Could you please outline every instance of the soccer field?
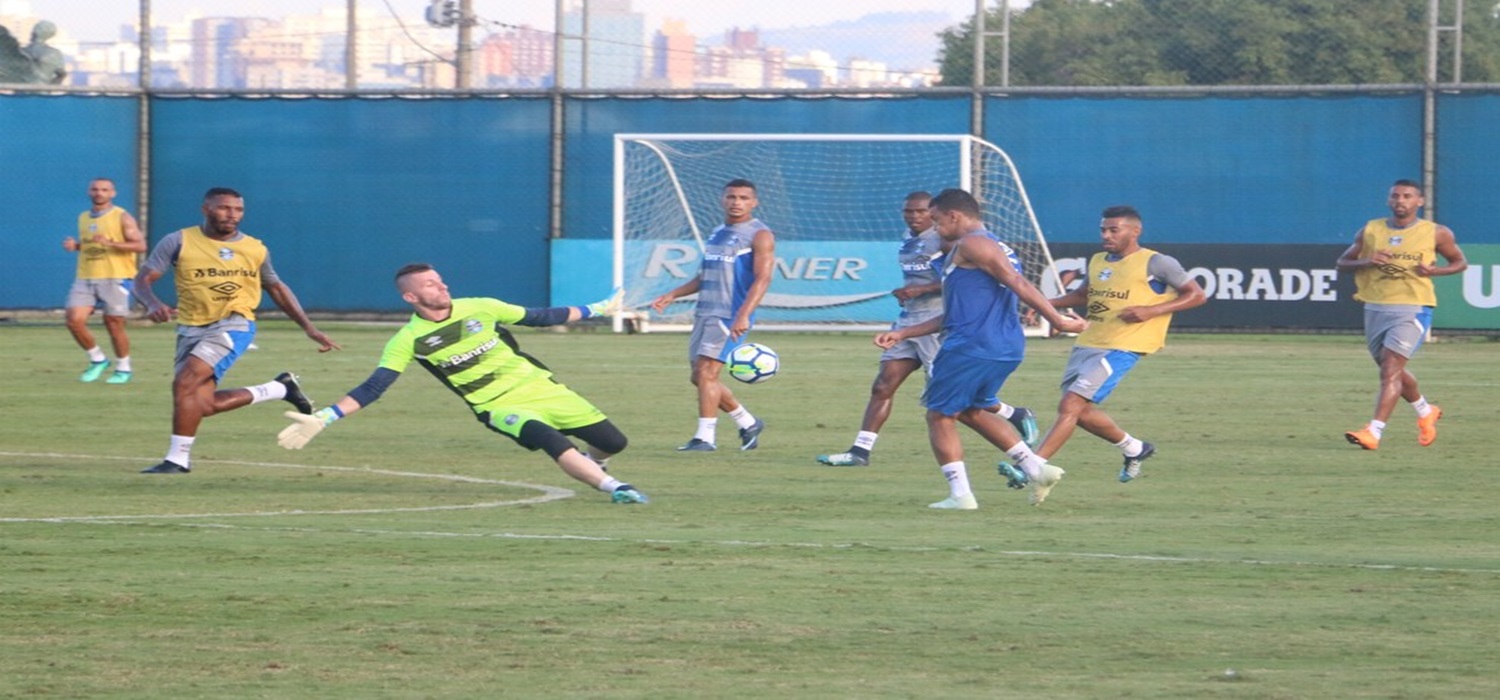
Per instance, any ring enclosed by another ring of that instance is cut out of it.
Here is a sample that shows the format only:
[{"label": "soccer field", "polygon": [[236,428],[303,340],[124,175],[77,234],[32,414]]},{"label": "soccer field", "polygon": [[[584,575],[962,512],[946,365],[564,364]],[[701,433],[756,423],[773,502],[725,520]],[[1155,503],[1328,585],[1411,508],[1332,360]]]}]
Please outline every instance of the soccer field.
[{"label": "soccer field", "polygon": [[[1460,339],[1429,344],[1411,365],[1429,398],[1446,410],[1437,444],[1418,448],[1411,408],[1399,405],[1380,451],[1361,452],[1341,437],[1368,420],[1377,377],[1359,336],[1180,336],[1138,367],[1105,406],[1125,428],[1159,447],[1137,482],[1118,484],[1119,451],[1082,432],[1053,460],[1069,473],[1040,508],[994,475],[997,451],[964,433],[980,511],[938,512],[925,507],[947,493],[928,449],[916,383],[904,388],[868,468],[818,467],[814,455],[846,449],[857,428],[879,355],[866,334],[756,334],[782,355],[782,373],[769,383],[733,388],[767,425],[760,450],[738,453],[731,420],[720,419],[720,453],[678,454],[696,419],[682,335],[518,332],[522,346],[609,414],[633,441],[610,470],[652,496],[649,506],[620,506],[568,479],[550,461],[482,428],[460,400],[415,367],[379,402],[292,453],[275,446],[285,404],[257,405],[204,421],[189,476],[138,475],[163,456],[170,422],[171,328],[132,326],[136,380],[121,386],[77,382],[85,361],[61,325],[0,326],[4,420],[0,422],[0,697],[475,698],[479,697],[820,698],[1491,698],[1499,695],[1500,491],[1492,425],[1500,364],[1494,342]],[[367,377],[393,327],[326,325],[345,350],[322,356],[292,325],[269,323],[225,383],[242,387],[291,368],[321,406]],[[1035,341],[1004,396],[1050,422],[1069,341]]]}]

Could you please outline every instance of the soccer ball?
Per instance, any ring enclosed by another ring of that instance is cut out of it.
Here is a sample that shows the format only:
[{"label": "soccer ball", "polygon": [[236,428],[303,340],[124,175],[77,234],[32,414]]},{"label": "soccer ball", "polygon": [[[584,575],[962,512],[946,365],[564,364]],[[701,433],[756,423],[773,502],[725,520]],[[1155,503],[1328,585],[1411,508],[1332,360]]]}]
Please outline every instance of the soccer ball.
[{"label": "soccer ball", "polygon": [[744,343],[731,352],[728,363],[728,369],[730,376],[739,381],[752,384],[765,381],[775,376],[779,369],[779,357],[775,351],[764,345],[753,343]]}]

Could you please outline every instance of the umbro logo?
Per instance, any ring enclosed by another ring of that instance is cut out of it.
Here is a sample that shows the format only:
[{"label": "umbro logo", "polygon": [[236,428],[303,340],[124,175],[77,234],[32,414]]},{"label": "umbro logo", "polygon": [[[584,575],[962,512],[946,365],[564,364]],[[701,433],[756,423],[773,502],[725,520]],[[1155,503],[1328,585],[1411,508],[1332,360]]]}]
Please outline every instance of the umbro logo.
[{"label": "umbro logo", "polygon": [[422,340],[421,342],[431,348],[436,348],[442,345],[444,341],[441,336],[433,335],[435,336],[430,336]]},{"label": "umbro logo", "polygon": [[1104,303],[1099,301],[1095,301],[1090,303],[1087,309],[1090,315],[1101,315],[1110,310],[1110,307]]},{"label": "umbro logo", "polygon": [[1377,269],[1386,275],[1391,276],[1404,276],[1405,272],[1405,268],[1400,265],[1392,263],[1388,263],[1377,266]]},{"label": "umbro logo", "polygon": [[223,295],[230,295],[238,291],[242,288],[239,284],[232,282],[225,282],[208,288],[214,292]]}]

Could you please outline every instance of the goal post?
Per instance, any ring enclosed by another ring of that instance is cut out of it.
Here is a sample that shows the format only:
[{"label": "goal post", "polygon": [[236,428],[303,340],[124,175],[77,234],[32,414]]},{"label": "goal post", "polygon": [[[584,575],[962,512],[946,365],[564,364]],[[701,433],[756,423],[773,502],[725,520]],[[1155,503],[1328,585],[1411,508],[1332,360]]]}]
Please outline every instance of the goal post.
[{"label": "goal post", "polygon": [[[662,314],[650,310],[651,301],[695,276],[706,238],[722,221],[721,197],[724,184],[739,177],[757,184],[757,216],[777,237],[777,256],[771,288],[757,310],[757,329],[885,329],[900,311],[892,292],[903,280],[895,258],[906,228],[899,212],[907,194],[916,191],[937,192],[952,187],[966,189],[979,200],[985,225],[1019,254],[1026,277],[1050,293],[1062,288],[1049,250],[1019,174],[1009,156],[993,143],[968,135],[780,134],[663,134],[621,133],[614,136],[613,211],[613,283],[626,290],[625,315],[615,318],[615,330],[622,330],[627,319],[661,328],[690,326],[694,299],[679,299]],[[1046,335],[1049,330],[1041,319],[1027,334]]]}]

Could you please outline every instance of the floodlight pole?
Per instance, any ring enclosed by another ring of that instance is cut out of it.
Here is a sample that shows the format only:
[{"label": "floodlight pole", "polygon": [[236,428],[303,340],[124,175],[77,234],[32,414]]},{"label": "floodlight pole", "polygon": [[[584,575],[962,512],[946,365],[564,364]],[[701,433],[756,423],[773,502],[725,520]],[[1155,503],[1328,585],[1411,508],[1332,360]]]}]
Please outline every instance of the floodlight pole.
[{"label": "floodlight pole", "polygon": [[138,46],[139,50],[138,75],[139,94],[137,136],[136,215],[141,233],[149,236],[150,203],[151,137],[150,120],[151,116],[150,101],[152,69],[151,10],[150,0],[140,0]]},{"label": "floodlight pole", "polygon": [[455,61],[456,75],[456,89],[469,89],[472,85],[472,66],[473,56],[472,37],[473,27],[475,23],[472,0],[460,0],[457,28],[457,40]]},{"label": "floodlight pole", "polygon": [[986,40],[991,37],[1001,38],[1000,87],[1009,87],[1010,39],[1010,21],[1009,0],[999,0],[1002,19],[1001,31],[991,32],[986,29],[986,0],[976,0],[973,24],[971,33],[974,39],[973,56],[971,108],[971,136],[984,137],[983,108],[983,90],[986,84]]},{"label": "floodlight pole", "polygon": [[358,28],[357,13],[358,0],[347,0],[346,11],[346,33],[345,62],[346,66],[345,87],[349,90],[355,90],[358,86],[357,47]]}]

